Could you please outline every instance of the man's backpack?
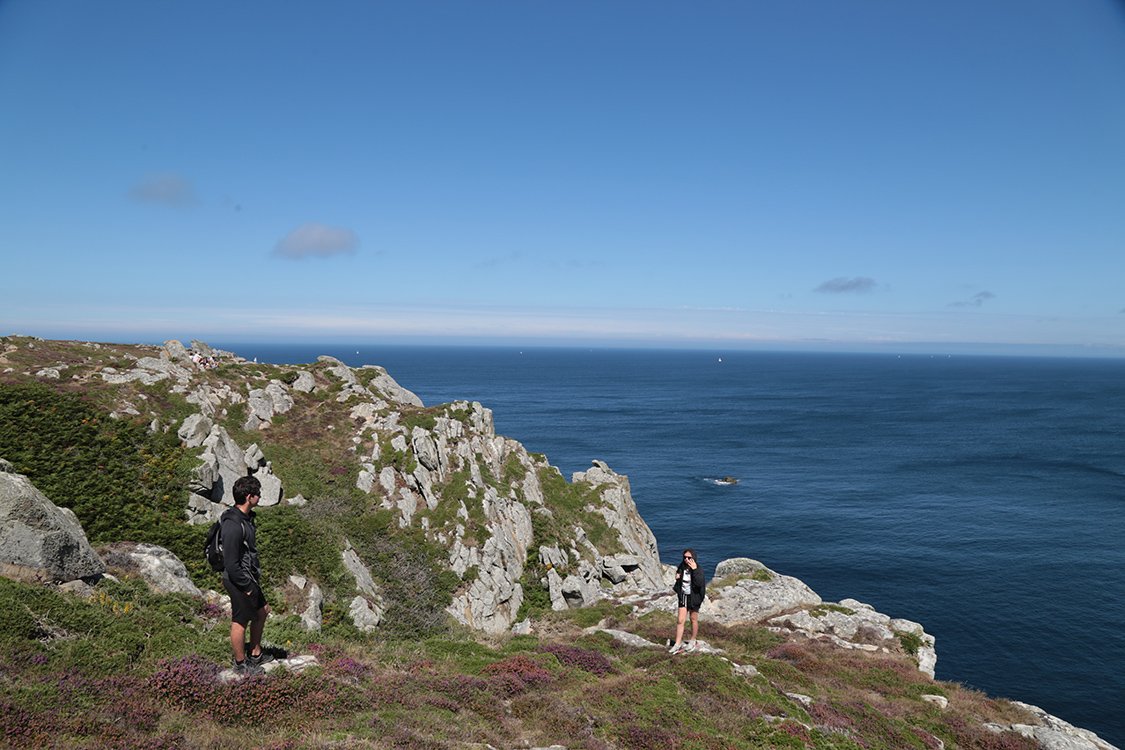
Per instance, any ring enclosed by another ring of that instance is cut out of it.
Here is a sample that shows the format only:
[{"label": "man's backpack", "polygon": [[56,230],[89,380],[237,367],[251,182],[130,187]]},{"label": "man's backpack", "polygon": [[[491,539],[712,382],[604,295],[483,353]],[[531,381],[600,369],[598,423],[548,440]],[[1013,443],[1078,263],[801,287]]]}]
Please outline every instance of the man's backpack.
[{"label": "man's backpack", "polygon": [[224,555],[220,530],[221,530],[221,521],[215,521],[211,526],[207,535],[204,547],[204,555],[212,570],[216,572],[222,572],[224,569]]}]

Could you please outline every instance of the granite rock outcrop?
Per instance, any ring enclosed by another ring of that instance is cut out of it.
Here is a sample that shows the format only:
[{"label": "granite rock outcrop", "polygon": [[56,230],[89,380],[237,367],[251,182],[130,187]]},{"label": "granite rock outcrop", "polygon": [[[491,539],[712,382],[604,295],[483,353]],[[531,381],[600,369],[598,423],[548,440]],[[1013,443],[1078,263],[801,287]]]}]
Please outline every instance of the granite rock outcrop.
[{"label": "granite rock outcrop", "polygon": [[104,572],[105,564],[94,551],[74,513],[68,509],[54,505],[24,475],[16,473],[9,462],[0,460],[0,575],[29,583],[59,583],[96,576]]}]

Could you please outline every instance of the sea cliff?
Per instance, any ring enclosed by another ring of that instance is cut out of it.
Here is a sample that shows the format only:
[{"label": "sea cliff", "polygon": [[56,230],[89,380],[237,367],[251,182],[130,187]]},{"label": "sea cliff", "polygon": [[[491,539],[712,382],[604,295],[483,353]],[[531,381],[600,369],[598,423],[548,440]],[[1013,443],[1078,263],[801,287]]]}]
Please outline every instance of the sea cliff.
[{"label": "sea cliff", "polygon": [[[307,652],[320,639],[366,645],[467,637],[500,649],[481,674],[505,678],[508,704],[542,684],[568,679],[566,658],[543,648],[587,643],[608,654],[607,669],[632,678],[664,673],[683,692],[685,683],[656,633],[672,634],[670,569],[660,562],[656,539],[637,510],[627,479],[600,461],[566,479],[542,456],[495,432],[490,409],[465,401],[427,407],[380,366],[352,368],[328,356],[309,364],[279,365],[251,362],[198,341],[151,346],[49,341],[13,336],[0,339],[0,405],[7,421],[0,432],[1,573],[24,584],[57,589],[77,603],[124,608],[122,580],[141,580],[153,597],[185,596],[210,615],[185,619],[214,625],[226,602],[198,554],[202,532],[233,501],[229,490],[236,477],[252,474],[260,479],[263,561],[276,612],[267,634]],[[748,557],[719,563],[700,616],[705,625],[695,658],[727,671],[701,690],[754,691],[771,698],[744,710],[746,727],[699,732],[754,746],[783,744],[939,747],[1021,745],[1111,750],[1111,745],[1030,705],[988,699],[934,679],[935,642],[921,624],[878,612],[859,601],[825,602],[805,584]],[[553,734],[539,725],[518,741],[549,739],[573,746],[646,747],[646,732],[631,733],[625,713],[588,711],[585,719]],[[63,655],[46,615],[28,608],[31,624],[20,618],[6,641],[49,662]],[[504,642],[531,639],[555,661],[505,670]],[[309,653],[282,663],[292,671],[339,677],[339,663]],[[145,672],[194,652],[184,643],[155,667],[144,644],[126,664]],[[628,680],[598,690],[630,695]],[[222,653],[221,639],[210,638],[206,652]],[[653,717],[637,717],[634,726],[649,727]],[[734,720],[715,707],[723,726]],[[543,666],[546,676],[523,679]],[[12,694],[12,711],[26,710]]]}]

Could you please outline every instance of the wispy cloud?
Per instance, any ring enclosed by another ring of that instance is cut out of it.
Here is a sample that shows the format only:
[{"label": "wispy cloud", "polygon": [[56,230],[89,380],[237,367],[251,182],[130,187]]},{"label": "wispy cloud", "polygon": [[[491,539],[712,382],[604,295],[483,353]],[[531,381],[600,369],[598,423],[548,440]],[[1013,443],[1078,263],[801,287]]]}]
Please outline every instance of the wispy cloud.
[{"label": "wispy cloud", "polygon": [[837,277],[824,282],[812,291],[823,293],[850,293],[863,294],[873,292],[877,287],[877,283],[873,278],[856,276],[851,278],[843,277]]},{"label": "wispy cloud", "polygon": [[359,245],[359,239],[351,229],[329,226],[315,222],[305,222],[290,232],[278,242],[271,254],[275,257],[286,259],[300,259],[311,256],[326,258],[336,255],[353,254]]},{"label": "wispy cloud", "polygon": [[948,307],[980,307],[987,301],[995,298],[996,295],[988,291],[982,291],[967,300],[958,301],[949,304]]},{"label": "wispy cloud", "polygon": [[165,172],[147,178],[133,187],[128,194],[131,199],[143,203],[155,203],[174,208],[182,208],[196,205],[200,202],[191,183],[184,177],[173,172]]},{"label": "wispy cloud", "polygon": [[500,256],[495,256],[484,259],[474,265],[474,268],[483,269],[491,269],[522,259],[523,256],[521,252],[516,251]]}]

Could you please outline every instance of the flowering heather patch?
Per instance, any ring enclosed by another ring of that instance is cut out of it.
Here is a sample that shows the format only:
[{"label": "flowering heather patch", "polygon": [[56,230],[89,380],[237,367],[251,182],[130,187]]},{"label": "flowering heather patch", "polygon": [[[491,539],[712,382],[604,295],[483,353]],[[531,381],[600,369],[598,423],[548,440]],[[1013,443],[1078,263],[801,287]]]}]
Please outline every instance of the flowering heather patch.
[{"label": "flowering heather patch", "polygon": [[811,660],[811,656],[806,648],[801,645],[794,643],[784,643],[769,650],[766,655],[768,658],[787,662],[798,666],[806,664]]},{"label": "flowering heather patch", "polygon": [[219,666],[197,654],[161,662],[159,669],[147,682],[151,692],[164,703],[190,711],[201,717],[225,724],[235,724],[247,721],[280,722],[296,718],[320,718],[363,709],[359,694],[322,675],[292,675],[287,672],[272,676],[251,677],[226,686],[217,680]]},{"label": "flowering heather patch", "polygon": [[1037,750],[1038,744],[1035,740],[1013,732],[1007,732],[1000,734],[995,734],[977,725],[968,723],[965,719],[957,716],[950,716],[944,721],[954,736],[958,745],[965,750]]},{"label": "flowering heather patch", "polygon": [[503,692],[510,695],[520,692],[526,686],[536,686],[545,684],[554,680],[553,676],[545,669],[541,663],[529,655],[523,654],[517,654],[485,667],[483,672],[491,677],[490,682],[495,685]]},{"label": "flowering heather patch", "polygon": [[539,648],[539,653],[552,653],[564,666],[577,668],[595,675],[602,676],[613,673],[615,671],[609,661],[604,655],[577,647],[560,644],[547,644]]},{"label": "flowering heather patch", "polygon": [[501,696],[508,697],[519,695],[527,688],[527,683],[515,675],[507,673],[490,676],[488,679],[490,690]]},{"label": "flowering heather patch", "polygon": [[619,731],[619,737],[622,743],[630,750],[666,750],[677,746],[674,736],[671,732],[661,727],[631,723],[622,725]]},{"label": "flowering heather patch", "polygon": [[263,724],[287,724],[297,719],[324,718],[363,710],[366,706],[358,692],[322,675],[293,675],[286,672],[282,674],[247,678],[238,683],[218,686],[212,696],[212,703],[202,714],[208,718],[224,724],[254,723]]},{"label": "flowering heather patch", "polygon": [[183,736],[178,734],[155,737],[143,737],[121,729],[113,725],[102,725],[97,733],[85,737],[92,747],[96,747],[100,750],[188,750],[194,746],[187,743]]},{"label": "flowering heather patch", "polygon": [[880,713],[869,705],[859,702],[849,702],[835,705],[818,703],[810,707],[808,713],[817,722],[833,728],[844,729],[862,737],[861,745],[874,746],[895,750],[928,750],[929,742],[912,729],[892,720]]},{"label": "flowering heather patch", "polygon": [[0,675],[14,675],[21,674],[30,667],[38,667],[48,663],[49,659],[46,655],[38,651],[38,644],[22,643],[11,643],[0,656]]},{"label": "flowering heather patch", "polygon": [[128,727],[133,731],[151,732],[156,730],[160,716],[160,712],[146,682],[130,675],[118,675],[91,681],[88,687],[88,695],[101,702],[102,706],[98,713],[98,718],[109,724]]},{"label": "flowering heather patch", "polygon": [[424,679],[423,684],[426,689],[455,701],[462,706],[468,706],[486,697],[489,683],[487,679],[468,675],[456,674],[447,676],[435,676]]},{"label": "flowering heather patch", "polygon": [[198,706],[208,706],[217,686],[218,665],[196,654],[165,660],[159,663],[157,672],[149,678],[149,686],[155,696],[166,703],[176,707],[188,709]]},{"label": "flowering heather patch", "polygon": [[917,696],[920,685],[932,684],[931,680],[913,665],[900,660],[880,658],[874,656],[849,654],[842,656],[830,655],[826,658],[817,660],[815,664],[807,662],[801,664],[800,668],[807,673],[828,676],[835,682],[844,685],[877,691],[888,696]]},{"label": "flowering heather patch", "polygon": [[20,706],[5,700],[0,702],[0,726],[10,747],[41,747],[59,732],[59,723],[52,713],[29,711]]},{"label": "flowering heather patch", "polygon": [[338,657],[331,660],[326,664],[326,668],[330,673],[349,678],[357,682],[366,678],[371,673],[371,668],[348,657]]},{"label": "flowering heather patch", "polygon": [[226,613],[220,605],[210,600],[203,600],[199,606],[198,613],[201,618],[208,620],[215,620],[225,617]]},{"label": "flowering heather patch", "polygon": [[782,732],[799,740],[808,745],[813,745],[809,729],[805,726],[795,721],[787,720],[777,726],[778,731]]},{"label": "flowering heather patch", "polygon": [[403,674],[387,671],[383,671],[374,675],[366,689],[365,693],[370,704],[377,707],[386,706],[398,706],[404,709],[414,709],[419,705],[417,688],[413,679]]},{"label": "flowering heather patch", "polygon": [[851,727],[851,722],[849,716],[828,703],[816,703],[807,709],[809,714],[818,724],[833,728],[845,729]]}]

